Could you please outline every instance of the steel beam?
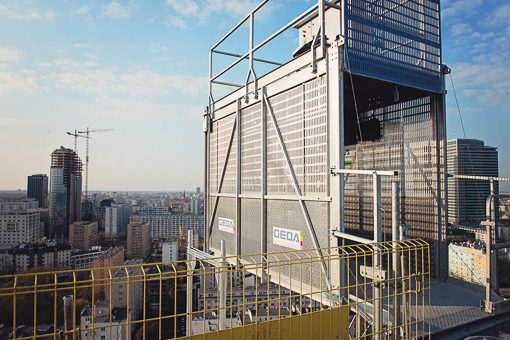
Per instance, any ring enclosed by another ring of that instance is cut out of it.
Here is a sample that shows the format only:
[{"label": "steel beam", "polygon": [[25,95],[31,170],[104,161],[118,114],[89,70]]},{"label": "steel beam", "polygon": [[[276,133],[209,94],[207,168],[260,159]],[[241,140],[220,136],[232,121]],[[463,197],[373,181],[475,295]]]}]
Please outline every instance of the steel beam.
[{"label": "steel beam", "polygon": [[[235,117],[233,124],[230,138],[228,147],[226,153],[221,176],[220,181],[218,188],[218,192],[221,192],[222,187],[230,154],[231,149],[236,130],[237,124],[237,117]],[[219,197],[216,197],[209,224],[208,231],[209,229],[209,234],[208,236],[210,237],[212,230],[212,226],[213,226],[219,200]]]},{"label": "steel beam", "polygon": [[242,136],[241,113],[241,101],[239,98],[237,102],[236,117],[238,128],[237,128],[236,163],[236,169],[237,167],[236,176],[236,216],[235,220],[236,226],[235,234],[236,238],[236,255],[241,255],[241,240],[242,234],[241,211],[241,200],[240,196],[241,192],[241,140]]},{"label": "steel beam", "polygon": [[356,174],[367,175],[388,176],[398,176],[398,171],[389,171],[371,170],[367,170],[347,169],[337,169],[335,168],[330,171],[334,174]]},{"label": "steel beam", "polygon": [[503,177],[483,176],[463,175],[452,174],[448,174],[448,177],[460,179],[468,179],[477,180],[496,181],[510,181],[510,177]]},{"label": "steel beam", "polygon": [[[285,158],[286,164],[291,175],[292,181],[295,191],[298,196],[302,196],[302,194],[289,156],[280,130],[273,111],[266,94],[264,90],[263,95],[263,100],[266,105],[268,113],[269,113],[275,129],[278,138],[279,144],[284,154]],[[320,249],[321,248],[319,243],[312,223],[307,209],[305,204],[303,200],[299,200],[300,206],[305,219],[310,236],[313,242],[316,249]],[[321,267],[324,275],[326,279],[325,282],[330,290],[330,284],[328,272],[326,265],[323,260],[321,263]],[[319,254],[322,255],[322,251],[318,250]]]},{"label": "steel beam", "polygon": [[[214,51],[211,52],[215,53],[220,54],[228,56],[237,57],[239,58],[243,56],[241,55],[228,52],[214,50]],[[266,63],[278,66],[282,65],[282,63],[275,62],[257,58],[253,58],[253,61],[259,62]],[[249,58],[245,58],[243,59],[247,59]]]},{"label": "steel beam", "polygon": [[[260,229],[261,237],[261,254],[267,253],[267,198],[266,200],[267,192],[267,110],[263,100],[260,100],[261,110],[260,109],[261,115],[261,189],[260,193],[261,207],[261,231]],[[262,269],[261,278],[261,283],[265,283],[267,278],[268,273],[268,269]],[[265,96],[265,88],[262,88],[262,96]]]}]

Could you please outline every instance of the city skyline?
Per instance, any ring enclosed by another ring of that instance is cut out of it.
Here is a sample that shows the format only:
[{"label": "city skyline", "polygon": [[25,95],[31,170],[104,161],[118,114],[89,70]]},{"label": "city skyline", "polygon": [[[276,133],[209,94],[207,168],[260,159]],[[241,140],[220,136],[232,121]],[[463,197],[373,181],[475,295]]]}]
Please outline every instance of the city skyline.
[{"label": "city skyline", "polygon": [[[89,191],[171,191],[203,185],[203,150],[202,115],[207,104],[208,49],[259,2],[222,0],[203,4],[190,0],[183,2],[168,0],[148,4],[138,1],[103,1],[86,5],[77,1],[42,3],[27,1],[5,1],[0,8],[0,101],[4,104],[0,119],[0,143],[10,146],[0,151],[0,159],[12,160],[0,179],[0,190],[26,189],[26,176],[40,173],[49,175],[51,152],[61,146],[73,149],[74,141],[66,132],[76,130],[113,128],[112,133],[94,134],[90,143]],[[462,114],[466,137],[480,139],[499,150],[500,176],[510,177],[510,151],[507,147],[506,127],[510,125],[510,117],[505,114],[510,107],[510,85],[507,80],[510,75],[510,26],[506,20],[510,15],[510,4],[502,0],[442,1],[443,63],[452,68],[452,74]],[[264,32],[287,23],[289,18],[309,7],[313,1],[274,1],[257,22],[263,30],[256,37],[257,42],[265,37]],[[447,139],[464,137],[464,133],[457,111],[449,76],[447,76]],[[291,52],[297,45],[297,33],[290,32],[281,45]],[[85,158],[85,139],[78,139],[78,156]],[[288,61],[290,54],[279,54],[278,61]],[[500,191],[510,191],[509,184],[501,183]],[[234,46],[226,46],[225,50],[234,50]]]}]

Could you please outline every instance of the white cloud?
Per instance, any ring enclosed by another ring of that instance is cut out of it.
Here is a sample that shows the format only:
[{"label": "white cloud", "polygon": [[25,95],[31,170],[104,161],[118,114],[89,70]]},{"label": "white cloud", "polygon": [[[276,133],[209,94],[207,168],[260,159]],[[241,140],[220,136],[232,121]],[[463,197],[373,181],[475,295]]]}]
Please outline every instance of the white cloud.
[{"label": "white cloud", "polygon": [[98,66],[99,64],[95,62],[91,61],[87,61],[83,62],[77,61],[71,59],[60,57],[59,57],[52,62],[53,66],[58,66],[64,69],[76,70],[78,69],[89,68],[93,68]]},{"label": "white cloud", "polygon": [[465,35],[471,32],[471,28],[470,25],[466,24],[456,24],[451,27],[451,29],[452,35],[455,36]]},{"label": "white cloud", "polygon": [[132,7],[130,6],[123,6],[119,3],[116,1],[112,1],[111,3],[105,6],[103,6],[102,10],[102,14],[113,18],[125,19],[129,19],[132,15]]},{"label": "white cloud", "polygon": [[28,90],[36,87],[37,86],[36,82],[34,78],[29,76],[28,77],[24,77],[18,74],[14,73],[4,72],[0,72],[0,91],[17,90]]},{"label": "white cloud", "polygon": [[474,97],[482,103],[494,106],[499,106],[505,109],[510,109],[510,67],[500,63],[479,64],[465,63],[455,65],[452,69],[456,87],[462,90],[464,96],[470,97]]},{"label": "white cloud", "polygon": [[[222,13],[239,16],[248,14],[250,11],[258,5],[259,1],[255,0],[204,0],[199,2],[200,6],[194,0],[166,0],[167,5],[171,7],[176,13],[182,17],[194,18],[198,18],[200,22],[204,22],[212,13]],[[279,6],[278,4],[272,3],[268,3],[262,10],[267,14]],[[261,12],[256,19],[259,19],[265,17]],[[183,23],[178,20],[178,27],[183,27]],[[165,21],[163,22],[168,25],[173,23]],[[174,22],[173,26],[177,26]],[[175,19],[177,17],[171,16]]]},{"label": "white cloud", "polygon": [[13,18],[19,20],[53,20],[57,16],[56,12],[50,9],[42,9],[32,8],[26,9],[20,12],[14,11],[8,8],[3,4],[0,8],[0,13],[8,17]]},{"label": "white cloud", "polygon": [[57,81],[57,86],[61,88],[100,94],[108,93],[111,94],[123,94],[129,96],[139,96],[152,97],[165,96],[173,93],[177,91],[193,96],[202,96],[206,94],[207,90],[207,77],[197,77],[185,75],[165,75],[147,70],[128,71],[119,73],[113,69],[105,68],[100,68],[98,64],[92,61],[81,62],[60,57],[53,61],[53,65],[59,68],[59,71],[49,74],[45,79]]},{"label": "white cloud", "polygon": [[92,45],[88,44],[80,43],[77,43],[73,44],[73,47],[78,48],[88,48]]},{"label": "white cloud", "polygon": [[508,25],[510,16],[510,3],[505,3],[505,4],[498,7],[494,9],[494,11],[487,16],[485,20],[485,22],[489,25],[493,26],[502,25]]},{"label": "white cloud", "polygon": [[23,52],[17,49],[9,47],[4,47],[0,46],[0,61],[4,61],[13,62],[19,61],[21,57],[23,54]]},{"label": "white cloud", "polygon": [[448,3],[443,3],[442,9],[441,13],[444,20],[445,19],[451,17],[456,17],[461,16],[467,13],[476,14],[479,12],[473,10],[475,9],[483,4],[484,0],[455,0]]},{"label": "white cloud", "polygon": [[81,7],[73,11],[74,14],[83,15],[88,14],[88,13],[90,9],[88,6],[84,6],[82,7]]},{"label": "white cloud", "polygon": [[166,4],[170,6],[179,14],[186,16],[193,16],[198,14],[198,10],[199,8],[196,2],[192,0],[166,0]]},{"label": "white cloud", "polygon": [[490,32],[483,34],[479,32],[476,32],[472,33],[471,37],[477,39],[477,40],[486,41],[491,38],[494,37],[495,32]]},{"label": "white cloud", "polygon": [[165,45],[160,43],[154,42],[149,42],[148,52],[153,53],[167,53],[168,51],[168,47]]},{"label": "white cloud", "polygon": [[166,15],[168,16],[163,21],[164,24],[168,26],[172,26],[183,29],[188,27],[187,26],[186,21],[181,18],[177,16],[170,15]]},{"label": "white cloud", "polygon": [[159,104],[142,99],[128,99],[121,97],[114,97],[103,96],[94,98],[95,102],[101,105],[103,108],[98,110],[96,109],[90,113],[85,113],[85,115],[134,120],[137,119],[201,119],[203,114],[204,108],[198,105],[186,105],[164,104]]},{"label": "white cloud", "polygon": [[24,119],[10,117],[6,117],[4,118],[0,118],[0,127],[17,127],[21,126],[38,125],[42,123],[39,121]]},{"label": "white cloud", "polygon": [[92,53],[86,53],[83,55],[87,58],[96,60],[100,60],[101,58],[98,56]]}]

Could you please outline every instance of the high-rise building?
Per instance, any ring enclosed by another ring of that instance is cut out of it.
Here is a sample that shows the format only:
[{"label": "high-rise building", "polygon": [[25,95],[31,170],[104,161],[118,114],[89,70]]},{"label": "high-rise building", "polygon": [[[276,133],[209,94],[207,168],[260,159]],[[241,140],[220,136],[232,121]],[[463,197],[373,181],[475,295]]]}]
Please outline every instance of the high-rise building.
[{"label": "high-rise building", "polygon": [[68,238],[69,224],[81,220],[82,176],[82,163],[80,159],[73,150],[62,147],[53,152],[51,156],[49,201],[50,213],[50,236],[56,238]]},{"label": "high-rise building", "polygon": [[0,201],[0,212],[7,211],[15,211],[24,210],[37,209],[38,207],[38,202],[34,199],[29,199],[31,198],[27,199],[11,199],[3,201]]},{"label": "high-rise building", "polygon": [[80,221],[79,222],[75,222],[70,225],[69,237],[69,241],[74,248],[80,249],[85,251],[89,250],[94,246],[98,244],[98,222]]},{"label": "high-rise building", "polygon": [[129,309],[135,320],[139,317],[143,307],[145,289],[143,280],[134,280],[129,278],[136,277],[141,277],[144,273],[142,269],[143,259],[132,259],[124,262],[123,266],[127,266],[124,268],[120,268],[112,272],[113,280],[115,283],[105,290],[106,295],[105,297],[107,301],[111,301],[112,305],[116,307],[127,307],[129,302]]},{"label": "high-rise building", "polygon": [[[93,275],[95,279],[99,282],[105,283],[107,278],[110,278],[110,271],[104,268],[120,266],[124,263],[124,249],[121,245],[121,247],[110,248],[96,258],[92,260],[90,267],[93,271]],[[98,297],[105,296],[105,285],[98,284],[94,286],[94,292]]]},{"label": "high-rise building", "polygon": [[128,252],[131,252],[132,256],[136,258],[146,259],[151,251],[151,245],[150,224],[149,222],[141,223],[136,222],[132,222],[128,224],[127,240],[127,244]]},{"label": "high-rise building", "polygon": [[39,209],[30,209],[28,210],[20,210],[4,211],[0,212],[0,244],[17,245],[21,243],[37,242],[43,234],[44,225],[40,220],[40,213]]},{"label": "high-rise building", "polygon": [[201,201],[199,198],[195,197],[191,199],[190,204],[190,210],[191,214],[195,215],[203,213],[200,208],[201,208]]},{"label": "high-rise building", "polygon": [[72,267],[70,261],[71,255],[71,248],[69,244],[53,242],[48,242],[46,243],[31,243],[21,244],[18,246],[9,250],[14,267],[16,273],[22,273],[33,268],[42,266],[47,268],[49,270],[68,270]]},{"label": "high-rise building", "polygon": [[173,239],[173,240],[163,243],[162,248],[162,262],[177,262],[178,260],[178,253],[179,243],[177,239]]},{"label": "high-rise building", "polygon": [[197,187],[196,190],[196,194],[199,195],[200,193],[200,187]]},{"label": "high-rise building", "polygon": [[[448,214],[450,223],[465,225],[476,225],[481,221],[486,219],[486,200],[491,193],[490,182],[485,180],[474,180],[470,179],[448,178]],[[474,139],[462,139],[452,139],[447,142],[447,174],[454,175],[491,176],[498,176],[498,151],[496,147],[486,146],[483,141]],[[494,194],[499,192],[497,183]]]},{"label": "high-rise building", "polygon": [[35,175],[28,176],[27,191],[27,197],[36,199],[39,203],[39,208],[48,208],[49,203],[48,200],[48,179],[47,175],[43,174],[37,174]]},{"label": "high-rise building", "polygon": [[132,207],[125,203],[112,203],[110,207],[106,207],[105,212],[105,233],[110,237],[117,237],[123,235],[125,236],[127,232],[127,226],[129,222],[129,219],[132,213]]},{"label": "high-rise building", "polygon": [[131,216],[130,221],[143,223],[146,222],[150,222],[151,226],[151,235],[153,239],[166,239],[179,237],[181,228],[186,236],[187,230],[193,230],[197,231],[199,240],[203,240],[204,234],[204,215],[180,214],[173,214],[167,213],[165,214],[135,214]]}]

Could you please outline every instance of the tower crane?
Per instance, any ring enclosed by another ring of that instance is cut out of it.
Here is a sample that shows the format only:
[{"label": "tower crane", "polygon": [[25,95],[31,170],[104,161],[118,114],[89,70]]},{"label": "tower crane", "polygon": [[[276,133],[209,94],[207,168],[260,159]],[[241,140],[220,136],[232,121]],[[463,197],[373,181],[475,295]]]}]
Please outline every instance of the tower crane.
[{"label": "tower crane", "polygon": [[[85,169],[86,173],[85,178],[86,176],[85,183],[85,207],[88,208],[88,177],[89,155],[89,139],[92,139],[89,135],[90,133],[101,132],[113,131],[113,129],[106,129],[90,130],[88,126],[86,130],[87,131],[75,131],[80,137],[84,137],[87,138],[86,151],[86,156]],[[82,135],[85,134],[85,136]]]},{"label": "tower crane", "polygon": [[89,139],[92,137],[82,135],[81,133],[76,130],[74,130],[74,133],[70,132],[66,132],[68,135],[73,136],[75,137],[74,150],[74,151],[76,155],[78,154],[77,147],[77,143],[78,137],[80,137]]}]

